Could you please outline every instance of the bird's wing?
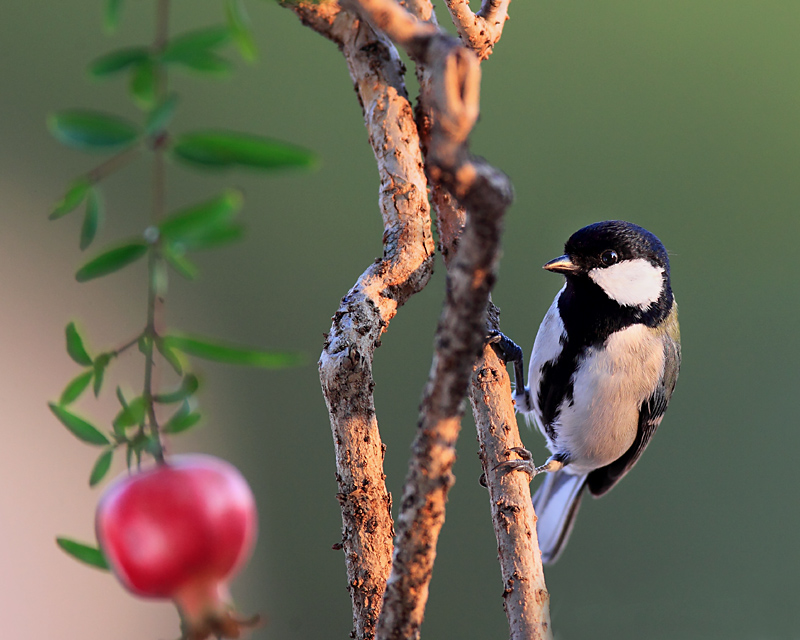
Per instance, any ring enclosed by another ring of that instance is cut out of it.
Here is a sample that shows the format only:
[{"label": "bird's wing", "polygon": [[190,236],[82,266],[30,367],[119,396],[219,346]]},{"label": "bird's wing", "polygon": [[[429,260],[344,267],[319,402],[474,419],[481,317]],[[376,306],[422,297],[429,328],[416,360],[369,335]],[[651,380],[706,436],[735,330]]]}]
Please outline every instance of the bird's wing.
[{"label": "bird's wing", "polygon": [[665,358],[664,373],[654,393],[642,404],[636,437],[630,448],[617,460],[590,473],[587,480],[587,485],[592,495],[598,497],[608,492],[635,464],[653,436],[663,417],[674,389],[679,372],[681,357],[679,337],[677,333],[677,314],[673,309],[675,330],[668,328],[664,335],[664,344]]}]

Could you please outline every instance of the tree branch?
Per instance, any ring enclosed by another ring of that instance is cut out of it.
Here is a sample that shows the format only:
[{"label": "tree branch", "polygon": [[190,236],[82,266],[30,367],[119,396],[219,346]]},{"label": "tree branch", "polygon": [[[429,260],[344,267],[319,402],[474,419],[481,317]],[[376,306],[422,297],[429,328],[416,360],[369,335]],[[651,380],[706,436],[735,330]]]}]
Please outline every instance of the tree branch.
[{"label": "tree branch", "polygon": [[456,457],[455,445],[459,433],[463,399],[466,393],[470,371],[485,334],[485,314],[489,291],[495,279],[500,230],[499,211],[486,210],[470,218],[463,235],[461,246],[448,275],[448,296],[436,336],[436,349],[430,377],[423,397],[418,434],[415,440],[397,524],[394,559],[377,631],[378,639],[417,638],[424,613],[439,533],[443,524],[447,494],[454,481],[451,469]]},{"label": "tree branch", "polygon": [[502,35],[503,28],[508,16],[508,6],[511,0],[483,0],[481,8],[476,14],[471,11],[468,0],[445,0],[453,22],[460,37],[466,46],[470,47],[482,61],[491,55],[494,46],[499,40]]},{"label": "tree branch", "polygon": [[366,640],[373,638],[391,562],[393,535],[390,500],[383,472],[384,447],[379,434],[373,399],[372,361],[379,339],[400,306],[427,283],[432,272],[434,247],[430,229],[430,213],[422,157],[412,110],[403,81],[404,68],[393,45],[365,23],[333,3],[302,2],[287,5],[308,25],[337,43],[344,55],[362,107],[371,145],[377,161],[381,181],[380,206],[384,224],[383,257],[368,268],[343,299],[336,313],[319,362],[320,377],[331,421],[336,456],[338,496],[342,511],[344,548],[354,624],[353,637]]},{"label": "tree branch", "polygon": [[[449,269],[450,260],[455,254],[466,220],[466,211],[439,182],[432,180],[429,184],[431,203],[436,215],[436,222],[439,241],[438,248],[444,260],[445,264]],[[415,111],[423,154],[427,155],[427,151],[430,140],[430,131],[433,118],[429,108],[424,102],[425,96],[430,95],[433,79],[430,67],[417,60],[415,71],[420,88],[420,98],[417,103]],[[405,5],[408,11],[419,20],[439,25],[430,0],[405,0]]]},{"label": "tree branch", "polygon": [[436,336],[436,347],[431,373],[423,396],[418,434],[414,443],[397,526],[394,560],[377,629],[378,639],[417,638],[423,618],[438,536],[444,521],[446,497],[454,481],[451,469],[456,457],[455,446],[472,366],[484,341],[489,293],[495,281],[502,217],[512,198],[512,186],[505,175],[469,154],[466,141],[479,114],[480,67],[476,56],[430,23],[419,21],[392,0],[349,0],[345,6],[352,7],[404,48],[415,61],[424,66],[432,81],[423,87],[425,111],[431,117],[426,158],[429,178],[452,194],[470,213],[456,254],[449,262],[447,298]]},{"label": "tree branch", "polygon": [[470,397],[477,428],[481,459],[490,499],[492,519],[498,544],[498,555],[504,587],[504,606],[509,622],[511,640],[548,640],[552,638],[549,610],[549,594],[546,588],[535,526],[536,518],[532,504],[528,477],[521,473],[500,474],[495,471],[498,464],[508,459],[508,449],[522,445],[512,404],[510,380],[505,365],[488,344],[481,359],[476,365],[470,388]]},{"label": "tree branch", "polygon": [[[504,587],[503,598],[512,640],[552,638],[549,611],[549,595],[546,589],[535,526],[536,520],[527,478],[520,474],[499,476],[491,470],[507,458],[508,449],[521,445],[512,399],[509,376],[491,347],[485,346],[483,354],[476,364],[469,394],[481,449],[481,460],[485,471]],[[431,198],[436,217],[441,252],[448,269],[457,249],[466,218],[466,211],[439,182],[431,181]],[[480,12],[484,23],[496,21],[498,27],[489,33],[492,47],[499,40],[507,14],[508,0],[485,2]],[[432,116],[426,104],[417,105],[417,120],[424,152],[429,147]],[[431,13],[429,0],[406,0],[406,6],[420,20],[435,22],[435,16]],[[433,81],[428,65],[417,64],[417,73],[423,99]],[[487,58],[492,48],[482,52],[474,38],[459,29],[462,40],[466,46],[472,46],[481,58]],[[499,311],[489,303],[490,328],[499,330]],[[475,18],[465,2],[464,23]],[[455,3],[447,2],[451,10]]]},{"label": "tree branch", "polygon": [[[508,178],[467,152],[467,137],[477,117],[480,73],[476,59],[438,28],[429,0],[405,0],[412,16],[392,0],[353,0],[350,5],[401,44],[415,61],[421,88],[416,134],[405,139],[424,142],[431,195],[437,212],[442,251],[449,271],[447,300],[437,333],[434,363],[424,397],[398,524],[397,549],[377,632],[379,638],[415,638],[419,633],[448,490],[453,482],[451,468],[455,458],[455,443],[460,428],[461,406],[475,358],[483,342],[488,295],[495,278],[501,218],[512,197]],[[372,349],[391,314],[364,314],[360,300],[376,275],[370,268],[342,302],[319,366],[337,447],[337,464],[344,525],[344,541],[353,600],[356,638],[370,638],[379,606],[374,597],[381,582],[380,568],[362,571],[352,564],[386,557],[387,545],[379,551],[357,544],[368,539],[358,512],[381,511],[380,499],[366,500],[352,513],[359,482],[352,461],[376,454],[357,451],[364,436],[373,443],[380,443],[371,395]],[[479,362],[470,390],[489,487],[505,591],[503,596],[513,638],[550,638],[548,601],[535,534],[535,521],[527,482],[516,473],[502,479],[492,472],[509,447],[520,445],[507,375],[491,348]],[[402,79],[403,70],[390,43],[332,3],[292,5],[302,21],[338,44],[344,53],[363,106],[373,149],[381,167],[381,147],[371,134],[378,120],[374,119],[366,96],[384,81],[405,97]],[[485,59],[499,38],[506,19],[508,0],[486,2],[477,16],[464,13],[477,27],[493,24],[483,41],[465,27],[459,30],[466,44]],[[354,465],[373,488],[378,474],[384,493],[383,510],[388,504],[380,466],[368,471],[365,465]],[[362,421],[338,417],[341,407],[361,407]],[[370,32],[369,41],[349,44],[352,30]],[[391,60],[383,77],[374,76],[372,67],[379,60]],[[350,363],[326,366],[326,360],[343,351]],[[462,239],[466,205],[470,210],[469,223]],[[355,348],[360,336],[368,336],[364,348]],[[341,375],[348,383],[325,383]],[[357,64],[360,55],[369,59],[366,66]],[[370,322],[377,322],[381,329],[369,331]]]}]

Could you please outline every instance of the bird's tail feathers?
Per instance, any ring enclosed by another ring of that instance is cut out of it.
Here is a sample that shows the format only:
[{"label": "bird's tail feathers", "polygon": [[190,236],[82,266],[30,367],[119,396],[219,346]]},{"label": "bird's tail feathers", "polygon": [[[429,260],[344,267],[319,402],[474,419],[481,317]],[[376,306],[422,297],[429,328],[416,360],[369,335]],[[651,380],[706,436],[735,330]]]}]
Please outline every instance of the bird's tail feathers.
[{"label": "bird's tail feathers", "polygon": [[547,564],[555,562],[565,546],[571,532],[580,504],[587,477],[586,475],[571,475],[562,470],[547,473],[543,482],[532,498],[537,518],[537,533],[543,562]]}]

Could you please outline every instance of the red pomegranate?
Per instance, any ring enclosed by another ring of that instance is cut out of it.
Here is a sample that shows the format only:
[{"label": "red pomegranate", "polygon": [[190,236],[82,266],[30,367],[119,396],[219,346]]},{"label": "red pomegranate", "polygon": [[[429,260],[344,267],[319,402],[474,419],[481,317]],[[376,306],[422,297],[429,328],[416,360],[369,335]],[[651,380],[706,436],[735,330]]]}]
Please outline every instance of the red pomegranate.
[{"label": "red pomegranate", "polygon": [[141,597],[171,599],[179,606],[186,640],[201,640],[210,636],[238,638],[242,628],[255,622],[235,619],[227,584],[249,559],[257,534],[257,514],[252,492],[240,472],[227,462],[207,455],[172,456],[167,462],[131,475],[126,474],[113,482],[104,493],[97,507],[96,528],[100,545],[115,575],[130,592]]}]

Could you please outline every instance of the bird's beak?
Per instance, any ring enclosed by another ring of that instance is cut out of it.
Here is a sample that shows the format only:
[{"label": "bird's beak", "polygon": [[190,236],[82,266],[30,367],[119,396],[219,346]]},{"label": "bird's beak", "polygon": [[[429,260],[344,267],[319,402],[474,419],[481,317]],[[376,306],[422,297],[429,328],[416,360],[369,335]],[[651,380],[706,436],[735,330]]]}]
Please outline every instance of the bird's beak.
[{"label": "bird's beak", "polygon": [[572,274],[577,273],[580,269],[576,264],[572,262],[569,256],[565,254],[546,263],[543,267],[545,269],[552,272],[564,274]]}]

